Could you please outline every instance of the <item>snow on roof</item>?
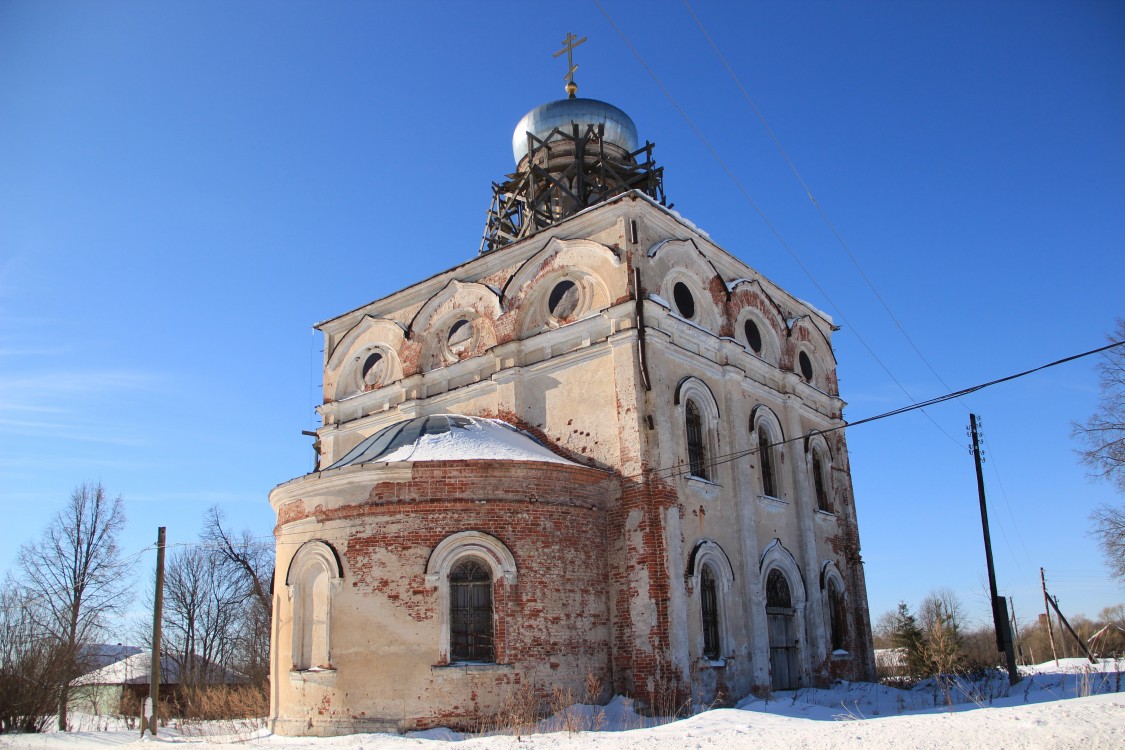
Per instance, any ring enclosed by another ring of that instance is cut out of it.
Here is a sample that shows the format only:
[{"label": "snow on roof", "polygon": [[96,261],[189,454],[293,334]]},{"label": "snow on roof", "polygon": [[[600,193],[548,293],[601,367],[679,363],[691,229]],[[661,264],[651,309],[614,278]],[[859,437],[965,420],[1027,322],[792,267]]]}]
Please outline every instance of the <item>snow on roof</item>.
[{"label": "snow on roof", "polygon": [[142,647],[118,644],[90,644],[79,647],[78,660],[81,665],[90,670],[101,668],[143,651]]},{"label": "snow on roof", "polygon": [[[75,685],[149,684],[151,673],[151,653],[146,650],[88,673],[77,678]],[[197,656],[197,663],[209,684],[228,683],[248,683],[248,678],[235,670],[225,669],[202,658]],[[169,655],[162,655],[160,660],[161,684],[178,684],[180,680],[180,667]]]},{"label": "snow on roof", "polygon": [[532,436],[501,420],[450,414],[442,414],[404,420],[383,428],[360,443],[347,454],[328,468],[332,469],[378,462],[486,460],[532,461],[579,465],[553,453]]}]

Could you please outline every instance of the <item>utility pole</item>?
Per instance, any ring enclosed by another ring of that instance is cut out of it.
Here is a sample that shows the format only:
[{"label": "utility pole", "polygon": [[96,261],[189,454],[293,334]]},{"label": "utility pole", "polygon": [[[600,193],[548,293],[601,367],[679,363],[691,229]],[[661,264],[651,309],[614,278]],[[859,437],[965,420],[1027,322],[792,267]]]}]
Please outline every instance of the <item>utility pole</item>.
[{"label": "utility pole", "polygon": [[1023,654],[1018,627],[1018,623],[1014,607],[1014,597],[1008,597],[1011,618],[1010,622],[1015,643],[1018,659],[1026,665],[1027,661]]},{"label": "utility pole", "polygon": [[1098,662],[1089,650],[1085,642],[1077,634],[1062,613],[1058,605],[1057,597],[1049,597],[1048,601],[1055,611],[1061,623],[1067,630],[1091,663],[1097,665]]},{"label": "utility pole", "polygon": [[1019,678],[1008,620],[1006,601],[998,596],[987,513],[981,456],[976,415],[970,413],[970,426],[978,489],[991,600],[996,637],[997,649],[1005,653],[1011,686],[1015,685]]},{"label": "utility pole", "polygon": [[150,694],[141,718],[141,735],[143,738],[146,728],[150,730],[155,737],[157,733],[157,705],[159,694],[161,650],[161,630],[163,595],[166,527],[159,527],[157,545],[157,561],[151,662],[150,683]]},{"label": "utility pole", "polygon": [[1044,570],[1041,566],[1040,570],[1041,578],[1041,583],[1044,599],[1045,615],[1053,656],[1056,666],[1058,666],[1058,656],[1055,643],[1053,628],[1050,612],[1050,600],[1048,596],[1045,584],[1045,577]]}]

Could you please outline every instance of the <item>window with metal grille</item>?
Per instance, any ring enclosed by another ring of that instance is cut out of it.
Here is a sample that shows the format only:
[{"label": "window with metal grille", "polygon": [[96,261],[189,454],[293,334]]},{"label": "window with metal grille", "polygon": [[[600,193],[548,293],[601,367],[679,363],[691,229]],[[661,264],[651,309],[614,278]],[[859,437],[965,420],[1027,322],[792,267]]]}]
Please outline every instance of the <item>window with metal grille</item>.
[{"label": "window with metal grille", "polygon": [[458,563],[449,574],[450,594],[450,660],[457,661],[493,662],[495,658],[493,644],[491,571],[489,567],[477,559],[469,558]]},{"label": "window with metal grille", "polygon": [[822,457],[819,450],[813,450],[812,465],[814,487],[818,509],[827,512],[832,512],[832,508],[827,489],[827,485]]},{"label": "window with metal grille", "polygon": [[703,656],[711,661],[720,659],[721,650],[719,634],[719,613],[715,577],[710,565],[703,565],[700,577],[700,587],[702,618],[702,626],[704,639]]},{"label": "window with metal grille", "polygon": [[784,574],[776,569],[772,569],[768,575],[766,585],[766,607],[788,608],[792,608],[792,602],[789,584]]},{"label": "window with metal grille", "polygon": [[709,479],[709,472],[706,445],[703,430],[702,419],[698,408],[693,400],[687,399],[685,407],[685,416],[689,466],[690,475],[704,479]]},{"label": "window with metal grille", "polygon": [[833,651],[846,648],[846,619],[845,600],[835,581],[830,579],[828,583],[828,602],[831,646]]},{"label": "window with metal grille", "polygon": [[758,427],[758,448],[763,494],[772,497],[779,497],[777,490],[774,472],[771,436],[763,426]]}]

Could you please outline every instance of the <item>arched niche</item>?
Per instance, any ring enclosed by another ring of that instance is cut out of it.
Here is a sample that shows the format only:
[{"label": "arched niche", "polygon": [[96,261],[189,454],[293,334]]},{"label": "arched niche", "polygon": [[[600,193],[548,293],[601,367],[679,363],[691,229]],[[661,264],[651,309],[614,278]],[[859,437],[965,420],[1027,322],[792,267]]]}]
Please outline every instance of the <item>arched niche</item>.
[{"label": "arched niche", "polygon": [[422,369],[427,370],[448,365],[479,354],[496,345],[495,323],[502,311],[499,290],[480,283],[452,280],[421,307],[409,326],[408,336],[420,343],[422,352]]},{"label": "arched niche", "polygon": [[784,357],[782,365],[791,368],[803,381],[824,392],[833,393],[835,389],[835,377],[836,359],[831,344],[819,327],[812,323],[808,315],[803,315],[790,321],[788,325],[788,356]]},{"label": "arched niche", "polygon": [[[727,285],[730,292],[729,312],[733,325],[733,337],[757,357],[775,366],[780,366],[783,342],[789,335],[781,309],[758,279],[739,279]],[[755,346],[751,324],[755,328],[759,340]]]},{"label": "arched niche", "polygon": [[[365,316],[344,335],[332,350],[326,362],[325,375],[325,391],[336,401],[357,393],[394,382],[402,378],[403,374],[399,352],[405,339],[405,330],[398,322],[383,318]],[[379,375],[373,379],[369,370],[365,371],[365,366],[375,354],[381,358]]]},{"label": "arched niche", "polygon": [[760,570],[762,590],[765,591],[768,576],[771,570],[777,569],[785,575],[792,595],[792,605],[795,610],[802,611],[807,600],[806,591],[800,568],[792,554],[779,539],[775,538],[766,548],[760,556]]},{"label": "arched niche", "polygon": [[333,669],[332,652],[332,637],[333,601],[342,581],[343,573],[339,555],[331,545],[321,540],[314,540],[303,543],[291,560],[286,572],[286,583],[289,601],[292,610],[291,625],[292,670],[296,671]]},{"label": "arched niche", "polygon": [[649,267],[643,272],[653,292],[666,302],[673,314],[717,335],[720,330],[724,312],[716,303],[715,290],[721,288],[725,306],[726,289],[716,268],[702,252],[694,240],[668,239],[657,243],[648,251]]},{"label": "arched niche", "polygon": [[[521,336],[581,319],[594,311],[603,309],[627,294],[627,280],[619,253],[601,244],[587,239],[565,239],[553,238],[542,249],[522,264],[505,285],[503,293],[510,309],[517,309],[519,317],[516,327]],[[567,303],[564,308],[552,303],[561,290],[560,285],[565,289],[569,284]]]}]

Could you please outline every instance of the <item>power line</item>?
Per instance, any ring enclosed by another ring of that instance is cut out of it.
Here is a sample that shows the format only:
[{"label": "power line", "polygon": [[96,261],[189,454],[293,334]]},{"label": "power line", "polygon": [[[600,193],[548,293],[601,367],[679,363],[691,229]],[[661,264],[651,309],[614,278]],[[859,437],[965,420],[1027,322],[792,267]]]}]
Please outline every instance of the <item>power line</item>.
[{"label": "power line", "polygon": [[[1034,566],[1032,559],[1025,543],[1001,477],[995,455],[982,428],[980,437],[988,453],[990,463],[1000,489],[1000,493],[1016,534],[1019,543],[1028,562]],[[1002,523],[999,528],[1009,549],[1020,576],[1026,582],[1030,580],[1020,564],[1009,541]]]},{"label": "power line", "polygon": [[[854,427],[949,401],[1003,383],[1030,375],[1034,373],[1125,345],[1125,341],[1118,341],[1099,348],[1066,357],[1020,372],[931,398],[925,401],[908,405],[852,422],[845,422],[837,426],[811,432],[807,435],[795,436],[768,444],[770,448],[805,439],[812,435],[825,435],[845,428]],[[756,447],[717,456],[703,465],[711,468],[757,453],[759,449]],[[296,544],[305,540],[307,531],[291,532],[282,530],[274,536],[250,537],[251,540],[281,542],[282,537],[291,535],[302,538],[291,542],[286,541],[282,543]],[[690,472],[690,462],[681,462],[670,466],[653,470],[658,476],[666,471],[668,479]],[[338,524],[335,528],[339,530],[368,527],[368,523],[365,519]],[[207,542],[183,542],[168,546],[207,546]],[[628,479],[641,479],[645,473],[622,476]]]},{"label": "power line", "polygon": [[[915,403],[852,422],[845,422],[837,426],[819,430],[813,430],[807,435],[799,435],[772,443],[767,447],[773,447],[800,440],[812,435],[822,435],[873,422],[949,401],[1003,383],[1030,375],[1034,373],[1125,345],[1124,340],[1111,343],[1096,349],[1073,355],[1027,370],[973,386],[944,394],[919,403]],[[716,466],[759,452],[757,447],[720,456],[705,465]],[[669,477],[678,476],[690,471],[690,463],[682,462],[672,466],[654,470],[658,473],[666,471],[670,472]],[[636,474],[633,478],[641,476]]]},{"label": "power line", "polygon": [[816,199],[807,183],[783,146],[779,138],[751,97],[732,67],[691,6],[689,0],[683,0],[684,5],[713,49],[744,98],[769,136],[778,151],[813,206],[870,290],[915,352],[942,386],[947,389],[951,388],[944,380],[921,351],[869,277],[837,227],[830,219],[820,202]]},{"label": "power line", "polygon": [[[625,33],[617,24],[598,0],[592,0],[669,101],[710,153],[778,242],[804,273],[844,323],[849,326],[851,332],[899,389],[914,403],[914,398],[879,357],[831,297],[774,224],[768,218],[746,188],[721,156],[713,145],[661,81]],[[922,411],[932,424],[956,445],[961,444],[931,417]]]},{"label": "power line", "polygon": [[[1117,341],[1096,349],[1073,355],[1007,376],[932,398],[920,403],[916,403],[852,422],[846,422],[835,427],[812,431],[809,435],[823,435],[843,429],[873,422],[941,403],[1003,383],[1030,375],[1034,373],[1125,345],[1125,341]],[[282,541],[281,537],[292,536],[306,537],[307,531],[289,532],[283,530],[275,535],[252,537],[247,538],[252,541],[294,544],[304,542],[305,538],[289,541]],[[757,453],[759,449],[755,447],[717,457],[704,465],[713,467]],[[688,463],[679,463],[672,466],[654,470],[656,474],[669,471],[669,478],[681,475],[687,472]],[[196,547],[218,549],[214,543],[198,541],[169,543],[166,547]],[[336,525],[337,531],[352,528],[366,528],[369,524],[368,520],[356,520]],[[130,562],[156,547],[153,543],[122,559],[122,563]],[[799,435],[772,443],[767,447],[773,447],[804,439],[808,435]],[[23,603],[0,609],[8,611],[21,607]],[[26,603],[37,601],[43,597],[33,596]],[[641,478],[643,474],[625,476],[625,478]],[[1077,572],[1075,576],[1084,576],[1086,572]]]}]

